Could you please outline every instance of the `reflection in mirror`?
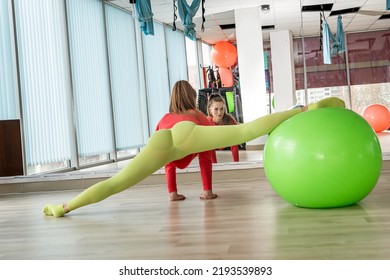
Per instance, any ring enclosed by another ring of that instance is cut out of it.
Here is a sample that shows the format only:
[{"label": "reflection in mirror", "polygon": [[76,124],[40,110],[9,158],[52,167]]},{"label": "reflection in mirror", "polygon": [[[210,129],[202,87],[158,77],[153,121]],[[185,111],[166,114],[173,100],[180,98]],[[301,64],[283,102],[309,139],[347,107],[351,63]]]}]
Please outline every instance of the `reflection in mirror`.
[{"label": "reflection in mirror", "polygon": [[[325,97],[334,96],[341,98],[346,102],[346,106],[361,115],[364,109],[371,104],[379,103],[390,108],[390,35],[389,30],[380,30],[368,32],[348,32],[348,24],[355,15],[351,13],[341,15],[341,21],[344,30],[345,50],[331,57],[331,64],[324,64],[323,39],[321,35],[323,27],[322,23],[326,22],[329,26],[330,32],[335,36],[337,32],[338,15],[331,15],[330,10],[321,12],[317,10],[301,12],[301,37],[293,37],[293,47],[296,88],[296,98],[298,104],[306,104],[317,101]],[[267,58],[266,78],[267,82],[267,91],[270,109],[272,112],[273,93],[272,62],[270,41],[266,40],[264,44],[264,52]],[[240,151],[240,160],[257,161],[262,160],[262,151]],[[384,154],[389,150],[386,146],[388,135],[382,133],[378,135]],[[224,161],[226,150],[217,153],[221,158],[220,162]],[[226,161],[230,160],[227,154]]]}]

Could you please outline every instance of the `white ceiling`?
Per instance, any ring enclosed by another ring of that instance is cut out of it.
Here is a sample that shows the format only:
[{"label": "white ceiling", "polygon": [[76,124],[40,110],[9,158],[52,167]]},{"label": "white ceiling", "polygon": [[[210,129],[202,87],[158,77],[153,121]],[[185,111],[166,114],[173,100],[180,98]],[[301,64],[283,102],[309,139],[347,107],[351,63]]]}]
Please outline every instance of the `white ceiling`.
[{"label": "white ceiling", "polygon": [[[361,7],[358,12],[342,14],[342,19],[344,30],[347,33],[376,30],[390,30],[390,18],[379,20],[379,17],[384,14],[390,15],[390,11],[386,11],[386,0],[205,0],[205,23],[204,21],[205,32],[201,31],[202,22],[201,7],[199,9],[193,21],[196,25],[197,36],[203,41],[212,44],[221,41],[226,41],[235,42],[235,28],[221,29],[220,25],[231,24],[235,24],[234,14],[234,10],[242,8],[258,8],[261,16],[262,26],[269,26],[274,25],[274,29],[263,30],[263,39],[268,41],[270,31],[291,30],[294,37],[309,36],[315,36],[320,34],[320,12],[301,12],[301,7],[304,6],[324,4],[333,4],[332,10],[323,12],[332,32],[336,32],[337,15],[331,17],[329,12],[357,7]],[[155,20],[171,25],[173,24],[173,0],[150,0],[152,5],[152,10]],[[124,9],[132,11],[134,6],[127,0],[114,0],[109,2]],[[270,10],[267,14],[261,11],[260,6],[265,4],[270,4]],[[178,29],[183,29],[178,12],[177,13],[176,25]],[[187,0],[188,4],[192,3],[192,0]]]}]

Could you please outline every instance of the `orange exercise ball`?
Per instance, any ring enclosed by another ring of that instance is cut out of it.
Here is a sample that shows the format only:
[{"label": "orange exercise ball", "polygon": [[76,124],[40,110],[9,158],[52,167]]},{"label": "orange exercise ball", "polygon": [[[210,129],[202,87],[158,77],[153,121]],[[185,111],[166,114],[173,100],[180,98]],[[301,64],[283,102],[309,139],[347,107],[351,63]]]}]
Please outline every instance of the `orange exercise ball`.
[{"label": "orange exercise ball", "polygon": [[380,104],[372,104],[365,108],[363,112],[363,116],[372,127],[373,128],[375,132],[381,132],[389,128],[390,126],[390,113],[389,109],[385,106]]},{"label": "orange exercise ball", "polygon": [[225,87],[232,87],[233,85],[233,75],[230,69],[221,67],[219,67],[219,73],[221,80],[222,86]]},{"label": "orange exercise ball", "polygon": [[212,60],[215,64],[216,65],[220,67],[226,68],[230,67],[236,63],[237,59],[237,50],[235,46],[229,42],[225,41],[222,41],[217,43],[212,47],[211,54],[211,58]]}]

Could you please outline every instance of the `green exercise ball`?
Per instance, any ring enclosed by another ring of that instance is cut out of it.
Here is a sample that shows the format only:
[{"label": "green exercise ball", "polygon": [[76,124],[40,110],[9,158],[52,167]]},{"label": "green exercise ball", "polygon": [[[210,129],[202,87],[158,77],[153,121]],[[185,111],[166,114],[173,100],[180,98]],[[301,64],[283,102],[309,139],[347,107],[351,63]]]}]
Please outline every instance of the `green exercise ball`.
[{"label": "green exercise ball", "polygon": [[373,129],[363,117],[349,109],[337,108],[324,108],[299,114],[284,122],[271,132],[265,144],[263,164],[265,173],[272,187],[281,197],[295,206],[309,208],[330,208],[347,206],[357,203],[368,195],[374,188],[379,178],[382,165],[382,155],[379,141]]}]

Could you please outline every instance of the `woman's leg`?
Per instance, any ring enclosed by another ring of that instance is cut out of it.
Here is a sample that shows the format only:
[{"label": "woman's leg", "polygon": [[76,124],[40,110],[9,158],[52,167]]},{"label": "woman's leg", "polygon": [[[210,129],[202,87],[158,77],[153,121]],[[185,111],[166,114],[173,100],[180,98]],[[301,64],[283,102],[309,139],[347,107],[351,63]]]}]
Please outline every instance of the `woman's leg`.
[{"label": "woman's leg", "polygon": [[[110,178],[94,185],[84,191],[64,205],[46,205],[43,212],[47,215],[52,215],[58,217],[63,216],[65,213],[90,204],[98,202],[112,195],[122,191],[136,184],[170,162],[184,157],[188,155],[214,149],[221,147],[232,146],[252,140],[269,133],[281,123],[291,117],[301,112],[302,108],[298,108],[282,112],[275,113],[261,117],[251,122],[239,125],[217,126],[198,126],[190,122],[181,122],[177,124],[170,130],[160,130],[153,134],[146,146],[126,167],[117,174]],[[308,106],[309,110],[324,107],[345,107],[344,102],[339,99],[332,98],[328,98]]]},{"label": "woman's leg", "polygon": [[111,178],[95,184],[87,189],[65,204],[55,205],[49,204],[44,207],[44,214],[59,217],[63,216],[66,213],[81,207],[98,202],[112,195],[120,192],[136,184],[162,167],[177,158],[172,150],[173,145],[171,131],[169,130],[160,130],[153,134],[145,148],[134,158],[130,162],[125,168]]},{"label": "woman's leg", "polygon": [[191,128],[184,122],[179,123],[172,128],[172,134],[179,139],[185,139],[185,141],[177,142],[175,148],[178,152],[183,151],[183,157],[185,152],[198,153],[202,151],[206,151],[221,147],[233,146],[250,141],[264,135],[268,134],[280,124],[291,117],[296,115],[304,111],[317,109],[325,107],[345,107],[344,102],[338,98],[331,97],[319,101],[302,108],[297,108],[281,112],[278,112],[264,116],[247,123],[235,125],[211,126],[194,126]]},{"label": "woman's leg", "polygon": [[185,157],[178,160],[176,160],[165,165],[165,173],[167,186],[169,194],[169,197],[171,201],[181,200],[185,200],[185,196],[181,194],[178,194],[177,189],[177,181],[176,168],[183,169],[188,167],[193,160],[197,155],[197,154],[186,155]]},{"label": "woman's leg", "polygon": [[212,151],[207,151],[203,152],[200,152],[198,155],[200,169],[200,173],[202,181],[203,188],[203,192],[200,196],[201,199],[213,199],[217,198],[217,194],[213,193],[212,186]]}]

